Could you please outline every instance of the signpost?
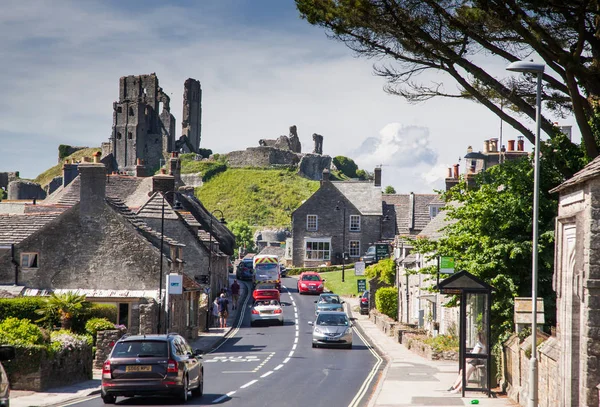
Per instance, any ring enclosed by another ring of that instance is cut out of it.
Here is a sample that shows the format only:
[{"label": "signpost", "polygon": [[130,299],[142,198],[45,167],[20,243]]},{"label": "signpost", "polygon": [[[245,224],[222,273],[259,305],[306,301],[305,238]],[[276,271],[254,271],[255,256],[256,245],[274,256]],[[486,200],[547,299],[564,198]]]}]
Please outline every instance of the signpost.
[{"label": "signpost", "polygon": [[355,263],[355,275],[358,276],[363,276],[365,273],[365,263],[360,261]]},{"label": "signpost", "polygon": [[183,277],[184,276],[172,273],[166,276],[167,287],[167,291],[165,299],[166,321],[166,332],[168,333],[170,325],[170,308],[169,299],[171,294],[180,295],[183,293]]},{"label": "signpost", "polygon": [[439,286],[440,277],[440,273],[445,274],[454,274],[454,259],[453,257],[445,256],[438,256],[438,262],[437,283]]},{"label": "signpost", "polygon": [[389,257],[389,245],[387,244],[376,244],[376,262]]},{"label": "signpost", "polygon": [[357,287],[358,293],[360,293],[366,290],[366,279],[357,279]]}]

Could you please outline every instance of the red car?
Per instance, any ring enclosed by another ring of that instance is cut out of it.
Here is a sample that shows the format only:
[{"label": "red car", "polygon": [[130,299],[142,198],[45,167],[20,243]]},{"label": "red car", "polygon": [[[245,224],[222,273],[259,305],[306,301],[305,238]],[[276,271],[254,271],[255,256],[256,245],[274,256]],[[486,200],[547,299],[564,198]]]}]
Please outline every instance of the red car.
[{"label": "red car", "polygon": [[270,300],[274,299],[275,300],[280,301],[280,292],[277,288],[275,284],[258,284],[255,288],[253,292],[253,297],[255,301],[264,300]]},{"label": "red car", "polygon": [[321,294],[324,289],[324,284],[325,280],[321,278],[319,274],[315,272],[304,272],[300,274],[298,282],[298,292],[301,294],[306,293],[310,293]]}]

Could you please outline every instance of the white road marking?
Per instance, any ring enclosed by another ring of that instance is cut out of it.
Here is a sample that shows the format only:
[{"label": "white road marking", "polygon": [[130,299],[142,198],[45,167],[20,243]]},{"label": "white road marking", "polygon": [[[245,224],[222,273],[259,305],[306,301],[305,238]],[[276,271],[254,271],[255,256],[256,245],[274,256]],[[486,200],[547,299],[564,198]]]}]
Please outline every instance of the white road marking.
[{"label": "white road marking", "polygon": [[297,346],[297,345],[295,342],[292,348],[292,350],[295,350]]},{"label": "white road marking", "polygon": [[[295,336],[298,337],[299,333],[300,332],[296,331]],[[297,339],[297,338],[296,337],[296,339]]]},{"label": "white road marking", "polygon": [[291,352],[290,350],[289,357],[292,357],[294,353],[293,349]]},{"label": "white road marking", "polygon": [[284,359],[283,364],[285,364],[290,360],[289,356],[288,358]]},{"label": "white road marking", "polygon": [[259,380],[253,380],[249,382],[241,386],[240,385],[240,389],[246,388],[252,385],[258,381]]},{"label": "white road marking", "polygon": [[375,352],[373,348],[361,334],[356,328],[352,331],[359,336],[376,359],[376,362],[366,378],[365,379],[355,396],[351,402],[348,407],[354,407],[359,406],[361,401],[365,394],[367,390],[369,385],[375,376],[379,367],[383,363],[383,359]]},{"label": "white road marking", "polygon": [[295,311],[294,316],[297,320],[298,316],[298,313],[296,312]]},{"label": "white road marking", "polygon": [[213,404],[218,403],[227,398],[230,398],[234,393],[235,395],[236,391],[232,391],[216,399],[212,402]]},{"label": "white road marking", "polygon": [[260,378],[264,378],[272,374],[273,372],[274,371],[269,371],[264,374],[260,376]]},{"label": "white road marking", "polygon": [[272,370],[276,370],[275,371],[280,369],[285,365],[281,364],[279,365]]},{"label": "white road marking", "polygon": [[297,344],[298,342],[298,337],[297,337],[294,339],[294,343]]}]

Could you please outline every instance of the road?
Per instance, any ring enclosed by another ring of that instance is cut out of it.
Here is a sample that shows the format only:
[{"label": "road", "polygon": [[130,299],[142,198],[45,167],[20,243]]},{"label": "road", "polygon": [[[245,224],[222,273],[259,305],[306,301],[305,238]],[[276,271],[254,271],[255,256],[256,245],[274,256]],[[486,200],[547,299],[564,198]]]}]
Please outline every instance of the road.
[{"label": "road", "polygon": [[[324,406],[365,406],[383,367],[380,357],[364,342],[361,334],[355,328],[352,349],[312,349],[311,344],[312,327],[307,324],[314,319],[314,302],[317,296],[297,294],[295,278],[285,278],[281,301],[284,306],[285,326],[264,326],[250,327],[249,309],[251,298],[247,297],[238,326],[231,333],[229,338],[218,348],[203,357],[205,373],[204,396],[188,400],[188,405],[223,405],[229,407],[275,406],[279,407]],[[179,404],[175,399],[140,397],[132,399],[118,398],[117,405],[146,405]],[[92,407],[105,406],[100,398],[96,396],[71,406]]]}]

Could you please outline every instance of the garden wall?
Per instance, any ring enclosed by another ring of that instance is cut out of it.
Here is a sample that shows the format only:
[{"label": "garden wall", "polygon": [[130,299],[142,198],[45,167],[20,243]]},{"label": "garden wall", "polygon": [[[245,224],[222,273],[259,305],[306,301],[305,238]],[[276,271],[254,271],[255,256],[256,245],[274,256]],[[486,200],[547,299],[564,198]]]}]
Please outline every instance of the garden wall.
[{"label": "garden wall", "polygon": [[3,363],[8,374],[12,389],[16,390],[41,391],[56,387],[64,386],[92,379],[92,350],[90,345],[83,345],[79,348],[67,348],[51,355],[44,347],[28,348],[16,347],[16,359]]},{"label": "garden wall", "polygon": [[97,331],[96,349],[95,358],[93,364],[95,369],[102,369],[104,363],[108,357],[115,343],[126,333],[126,329],[122,329],[117,330],[113,330]]}]

